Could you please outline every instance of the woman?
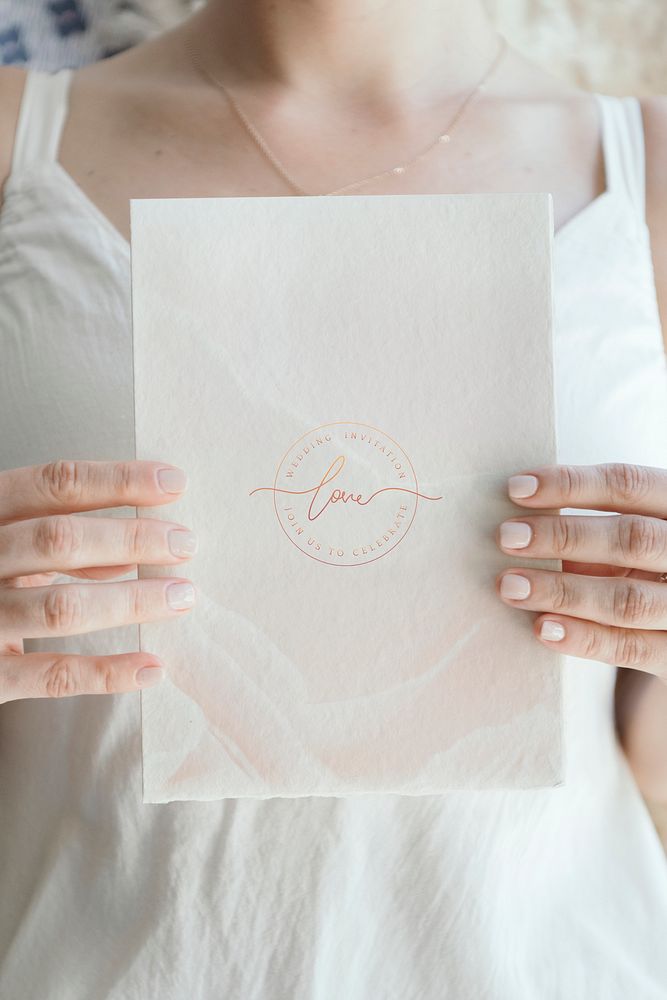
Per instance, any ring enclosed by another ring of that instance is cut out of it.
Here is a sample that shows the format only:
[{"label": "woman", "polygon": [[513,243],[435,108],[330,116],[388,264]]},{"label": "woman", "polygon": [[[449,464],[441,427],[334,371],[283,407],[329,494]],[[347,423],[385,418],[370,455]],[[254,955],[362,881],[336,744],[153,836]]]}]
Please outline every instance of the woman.
[{"label": "woman", "polygon": [[[662,729],[667,716],[667,488],[665,371],[656,293],[667,311],[667,109],[662,98],[637,103],[589,95],[549,76],[500,42],[477,1],[213,0],[184,26],[118,57],[50,80],[11,69],[2,73],[0,137],[5,181],[0,260],[4,373],[0,494],[0,593],[3,820],[0,996],[124,1000],[130,997],[355,1000],[664,998],[667,991],[667,867],[657,835],[613,732],[615,664],[630,666],[651,696],[626,700],[628,737],[640,757],[647,705]],[[139,701],[129,693],[161,676],[155,657],[135,653],[135,621],[189,613],[193,598],[185,566],[193,545],[186,525],[155,521],[141,534],[109,515],[109,508],[167,503],[186,487],[182,472],[168,463],[133,463],[128,198],[327,193],[351,184],[355,193],[550,190],[555,207],[556,369],[562,466],[510,470],[518,511],[497,538],[509,560],[497,596],[535,620],[535,639],[566,652],[566,782],[560,789],[415,797],[383,796],[141,805]],[[117,580],[136,564],[172,563],[181,558],[184,575],[160,582]],[[561,556],[563,573],[511,568],[517,547],[523,556]],[[665,795],[667,752],[643,777]],[[458,116],[450,141],[415,159]],[[107,516],[84,522],[75,512],[95,509]],[[560,521],[539,511],[555,506],[569,510]],[[48,464],[66,441],[70,461]],[[40,636],[22,651],[22,635]]]}]

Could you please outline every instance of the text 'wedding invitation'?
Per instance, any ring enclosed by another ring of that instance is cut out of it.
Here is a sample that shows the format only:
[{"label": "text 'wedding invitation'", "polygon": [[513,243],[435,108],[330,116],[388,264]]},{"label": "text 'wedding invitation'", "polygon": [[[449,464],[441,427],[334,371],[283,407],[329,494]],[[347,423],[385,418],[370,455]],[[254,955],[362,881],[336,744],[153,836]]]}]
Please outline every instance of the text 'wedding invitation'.
[{"label": "text 'wedding invitation'", "polygon": [[[551,198],[547,193],[135,200],[131,202],[133,312],[137,457],[180,465],[189,475],[189,488],[177,503],[138,514],[181,522],[199,535],[198,555],[181,567],[141,567],[140,576],[181,575],[194,580],[197,606],[179,619],[141,625],[141,648],[164,658],[169,677],[141,695],[144,801],[380,793],[431,794],[455,788],[536,788],[561,783],[560,654],[538,644],[532,633],[533,614],[503,605],[495,591],[495,576],[511,562],[495,545],[497,524],[521,511],[507,499],[507,476],[556,460],[551,331]],[[560,569],[558,561],[517,559],[510,563]]]}]

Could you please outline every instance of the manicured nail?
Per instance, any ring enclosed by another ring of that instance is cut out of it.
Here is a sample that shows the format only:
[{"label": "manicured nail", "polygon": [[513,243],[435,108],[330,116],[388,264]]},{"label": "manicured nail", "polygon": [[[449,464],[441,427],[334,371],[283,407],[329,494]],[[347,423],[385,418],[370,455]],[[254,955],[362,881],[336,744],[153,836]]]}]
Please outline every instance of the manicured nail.
[{"label": "manicured nail", "polygon": [[162,667],[154,666],[148,666],[138,670],[135,676],[135,681],[138,686],[144,688],[156,685],[164,679],[165,675],[165,671]]},{"label": "manicured nail", "polygon": [[532,475],[517,475],[509,477],[508,486],[509,496],[516,499],[525,498],[534,495],[538,487],[538,478]]},{"label": "manicured nail", "polygon": [[500,529],[500,541],[502,547],[515,549],[525,547],[531,542],[532,532],[531,526],[525,522],[502,522]]},{"label": "manicured nail", "polygon": [[501,595],[512,600],[522,600],[529,596],[530,592],[530,581],[523,576],[512,573],[505,574],[501,581]]},{"label": "manicured nail", "polygon": [[561,641],[565,636],[565,628],[561,623],[550,620],[544,620],[541,625],[540,632],[540,638],[552,641]]},{"label": "manicured nail", "polygon": [[171,553],[175,556],[180,557],[193,555],[197,550],[197,538],[193,531],[175,529],[168,532],[168,542]]},{"label": "manicured nail", "polygon": [[159,485],[163,492],[173,494],[182,492],[186,489],[187,483],[187,476],[182,470],[175,468],[164,468],[157,471],[157,477]]},{"label": "manicured nail", "polygon": [[168,586],[166,592],[167,598],[167,602],[172,609],[176,610],[180,610],[192,607],[195,600],[195,596],[194,587],[189,583],[175,583]]}]

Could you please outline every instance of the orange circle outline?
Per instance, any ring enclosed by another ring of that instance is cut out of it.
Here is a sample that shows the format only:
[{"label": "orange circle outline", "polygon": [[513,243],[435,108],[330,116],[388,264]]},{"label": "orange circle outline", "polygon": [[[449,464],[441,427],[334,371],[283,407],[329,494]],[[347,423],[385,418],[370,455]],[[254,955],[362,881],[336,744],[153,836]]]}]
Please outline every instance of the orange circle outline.
[{"label": "orange circle outline", "polygon": [[338,420],[340,421],[330,421],[304,433],[288,448],[279,461],[274,479],[273,494],[274,508],[279,526],[292,545],[309,558],[325,565],[336,566],[343,568],[364,566],[376,561],[391,553],[403,541],[410,529],[417,513],[419,496],[415,496],[415,509],[404,533],[392,547],[378,556],[360,563],[335,563],[313,556],[296,544],[285,529],[278,513],[276,501],[276,487],[279,473],[282,465],[290,451],[305,437],[315,433],[322,428],[334,426],[341,424],[351,424],[372,429],[391,441],[400,450],[407,460],[413,475],[417,493],[419,489],[416,473],[411,460],[399,442],[379,428],[361,421]]}]

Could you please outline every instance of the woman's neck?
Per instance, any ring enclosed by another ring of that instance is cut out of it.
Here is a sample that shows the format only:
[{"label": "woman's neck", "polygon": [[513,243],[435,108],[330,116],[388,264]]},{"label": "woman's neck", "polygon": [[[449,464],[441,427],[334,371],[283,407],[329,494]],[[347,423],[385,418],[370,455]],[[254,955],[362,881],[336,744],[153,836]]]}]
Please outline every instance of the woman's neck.
[{"label": "woman's neck", "polygon": [[332,104],[353,103],[432,102],[436,95],[451,95],[472,85],[492,60],[498,45],[498,35],[485,13],[480,0],[211,0],[192,23],[209,68],[229,83],[286,87],[304,98]]}]

